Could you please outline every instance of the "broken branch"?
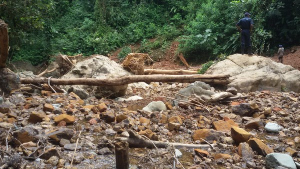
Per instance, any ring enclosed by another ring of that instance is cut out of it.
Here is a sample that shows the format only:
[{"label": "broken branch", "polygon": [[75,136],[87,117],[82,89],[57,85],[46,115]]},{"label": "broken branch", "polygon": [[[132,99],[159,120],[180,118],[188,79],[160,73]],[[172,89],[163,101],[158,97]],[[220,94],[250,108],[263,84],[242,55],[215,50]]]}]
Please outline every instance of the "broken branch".
[{"label": "broken branch", "polygon": [[151,69],[144,69],[144,74],[163,74],[176,75],[191,74],[198,74],[198,72],[197,71],[189,70],[167,70]]},{"label": "broken branch", "polygon": [[132,148],[148,148],[152,149],[153,148],[166,148],[171,145],[178,149],[185,147],[186,148],[197,148],[206,149],[216,146],[213,144],[209,144],[211,145],[205,144],[192,144],[174,143],[170,143],[158,141],[152,141],[146,140],[139,135],[135,133],[131,130],[128,131],[129,135],[129,138],[121,137],[116,138],[117,140],[126,141],[129,143],[129,147]]}]

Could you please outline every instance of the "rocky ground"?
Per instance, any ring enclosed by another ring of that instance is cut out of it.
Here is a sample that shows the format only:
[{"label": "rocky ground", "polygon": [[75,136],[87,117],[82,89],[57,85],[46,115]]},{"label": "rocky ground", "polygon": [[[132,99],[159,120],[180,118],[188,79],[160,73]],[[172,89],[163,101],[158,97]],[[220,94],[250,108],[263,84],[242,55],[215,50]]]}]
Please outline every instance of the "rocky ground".
[{"label": "rocky ground", "polygon": [[[129,136],[130,130],[142,136],[146,140],[159,141],[169,143],[178,143],[202,145],[209,145],[204,148],[178,148],[173,147],[148,149],[144,148],[129,148],[130,168],[270,168],[299,168],[300,158],[300,115],[299,106],[300,94],[293,92],[281,92],[261,91],[237,94],[234,90],[229,90],[233,99],[220,99],[214,102],[201,95],[197,97],[190,95],[196,88],[188,88],[193,85],[182,83],[138,83],[129,85],[125,97],[117,99],[98,99],[91,95],[86,99],[82,99],[74,93],[54,93],[48,85],[38,86],[28,85],[6,97],[0,96],[0,168],[104,168],[116,168],[115,149],[116,138]],[[183,65],[178,66],[173,49],[177,47],[175,43],[170,50],[166,59],[156,63],[146,68],[175,69],[184,69]],[[283,64],[289,64],[298,70],[299,50],[291,50],[286,53]],[[221,92],[212,88],[205,92],[217,94]],[[195,66],[190,68],[197,70],[201,66]],[[179,97],[184,101],[178,101]],[[272,60],[277,61],[275,56]]]},{"label": "rocky ground", "polygon": [[[6,98],[1,97],[0,112],[0,146],[1,168],[115,168],[114,142],[116,137],[128,137],[128,131],[131,130],[152,140],[192,144],[208,144],[214,147],[199,149],[187,148],[175,149],[171,147],[164,149],[131,148],[129,154],[131,168],[183,168],[274,168],[278,166],[290,168],[295,168],[300,162],[300,121],[299,104],[300,94],[292,92],[288,93],[264,91],[260,92],[242,93],[239,98],[231,101],[212,102],[194,101],[177,102],[179,106],[173,106],[174,99],[180,94],[186,95],[179,90],[189,85],[180,83],[154,83],[141,85],[130,85],[125,98],[138,98],[139,100],[96,99],[94,96],[82,101],[76,94],[53,93],[47,84],[41,88],[34,86],[23,86],[22,90],[17,92]],[[151,102],[154,104],[150,110],[142,109]],[[211,91],[216,92],[212,87]]]}]

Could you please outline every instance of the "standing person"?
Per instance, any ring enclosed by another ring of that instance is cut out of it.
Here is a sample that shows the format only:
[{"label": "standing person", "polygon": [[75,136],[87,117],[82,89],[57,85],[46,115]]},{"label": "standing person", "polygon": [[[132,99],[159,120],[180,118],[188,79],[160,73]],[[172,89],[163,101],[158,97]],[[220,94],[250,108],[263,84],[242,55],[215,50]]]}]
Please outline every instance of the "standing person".
[{"label": "standing person", "polygon": [[282,45],[279,45],[278,54],[278,58],[281,63],[283,63],[283,60],[284,48]]},{"label": "standing person", "polygon": [[241,53],[244,54],[245,52],[245,47],[249,50],[247,51],[249,55],[252,55],[251,42],[250,35],[252,31],[254,23],[252,19],[250,17],[250,13],[246,12],[244,15],[246,16],[240,20],[239,21],[236,25],[237,29],[241,32]]}]

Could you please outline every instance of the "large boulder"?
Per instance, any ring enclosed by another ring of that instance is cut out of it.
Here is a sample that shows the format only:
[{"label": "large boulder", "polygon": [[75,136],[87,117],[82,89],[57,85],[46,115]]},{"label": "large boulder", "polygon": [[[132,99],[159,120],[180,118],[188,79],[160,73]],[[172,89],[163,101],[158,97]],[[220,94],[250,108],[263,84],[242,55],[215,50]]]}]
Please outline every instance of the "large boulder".
[{"label": "large boulder", "polygon": [[[72,70],[62,77],[62,79],[83,78],[93,78],[97,79],[110,78],[116,78],[128,75],[130,75],[130,73],[123,69],[120,65],[113,61],[108,58],[108,57],[100,55],[97,55],[83,61],[77,63]],[[65,89],[69,92],[73,92],[77,94],[84,99],[89,95],[86,94],[82,94],[82,92],[89,91],[94,91],[97,98],[108,97],[113,97],[111,98],[117,97],[124,96],[126,92],[128,84],[123,84],[125,85],[115,86],[102,86],[98,87],[94,86],[78,86],[80,85],[74,86],[65,86]]]},{"label": "large boulder", "polygon": [[230,87],[234,87],[240,92],[246,92],[266,90],[275,91],[289,91],[300,92],[300,71],[297,70],[290,66],[275,62],[268,58],[260,56],[252,56],[237,54],[229,56],[226,60],[219,62],[208,69],[207,74],[227,74],[231,76],[230,78],[231,82],[228,86]]}]

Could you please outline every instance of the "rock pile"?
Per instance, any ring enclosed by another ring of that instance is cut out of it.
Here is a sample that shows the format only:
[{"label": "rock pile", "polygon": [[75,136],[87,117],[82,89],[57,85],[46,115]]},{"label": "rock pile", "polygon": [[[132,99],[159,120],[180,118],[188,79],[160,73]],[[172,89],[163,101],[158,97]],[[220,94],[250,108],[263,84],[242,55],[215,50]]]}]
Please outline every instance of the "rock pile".
[{"label": "rock pile", "polygon": [[[262,91],[235,94],[243,96],[233,100],[195,103],[176,106],[170,104],[176,97],[180,93],[185,96],[189,95],[183,91],[189,84],[176,83],[172,84],[162,83],[152,83],[148,85],[130,85],[124,99],[98,99],[94,97],[89,97],[83,100],[79,96],[72,92],[68,94],[60,93],[52,93],[45,84],[41,91],[29,90],[17,92],[7,98],[2,98],[0,105],[0,146],[1,166],[23,168],[75,168],[115,168],[114,147],[115,137],[129,137],[128,130],[133,130],[146,139],[189,144],[204,144],[215,145],[207,149],[197,149],[184,148],[175,150],[171,147],[164,149],[130,149],[131,167],[153,168],[153,166],[167,168],[172,168],[174,164],[179,168],[183,166],[187,168],[223,167],[232,168],[274,168],[279,167],[294,168],[299,166],[300,158],[300,130],[299,93]],[[134,96],[139,96],[137,100],[126,99]],[[15,159],[16,163],[12,163],[10,159]]]}]

